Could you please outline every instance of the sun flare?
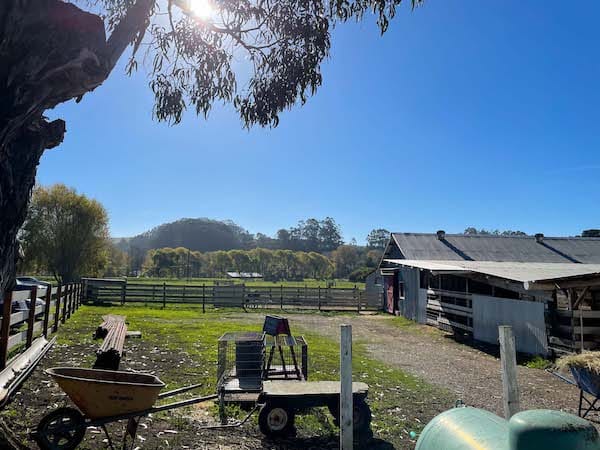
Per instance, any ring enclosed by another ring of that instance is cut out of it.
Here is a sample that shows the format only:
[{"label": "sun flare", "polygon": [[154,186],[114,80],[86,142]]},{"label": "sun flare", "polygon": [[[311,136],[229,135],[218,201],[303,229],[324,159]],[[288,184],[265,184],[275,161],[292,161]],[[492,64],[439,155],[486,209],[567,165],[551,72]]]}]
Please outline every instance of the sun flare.
[{"label": "sun flare", "polygon": [[189,0],[189,8],[193,15],[203,20],[206,20],[211,18],[214,12],[214,9],[210,1],[211,0]]}]

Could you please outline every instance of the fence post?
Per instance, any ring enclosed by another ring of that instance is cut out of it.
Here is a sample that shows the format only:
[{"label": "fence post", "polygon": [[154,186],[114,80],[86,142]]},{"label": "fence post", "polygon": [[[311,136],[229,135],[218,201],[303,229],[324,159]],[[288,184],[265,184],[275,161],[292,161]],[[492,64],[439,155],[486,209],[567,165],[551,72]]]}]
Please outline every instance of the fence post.
[{"label": "fence post", "polygon": [[66,320],[66,315],[68,303],[68,292],[69,288],[67,283],[64,288],[63,295],[63,310],[62,314],[61,323],[64,324]]},{"label": "fence post", "polygon": [[126,300],[126,296],[127,284],[125,281],[122,285],[121,294],[121,305],[125,305],[124,304]]},{"label": "fence post", "polygon": [[340,365],[341,384],[340,389],[340,450],[353,450],[353,400],[352,377],[352,325],[341,325]]},{"label": "fence post", "polygon": [[30,347],[33,341],[33,335],[35,318],[35,314],[37,299],[37,286],[34,286],[30,291],[30,301],[28,314],[27,325],[26,344],[26,348]]},{"label": "fence post", "polygon": [[76,311],[76,289],[77,285],[76,284],[72,284],[71,305],[69,317]]},{"label": "fence post", "polygon": [[5,368],[8,355],[8,342],[10,331],[10,325],[12,309],[12,291],[4,292],[3,308],[2,321],[0,327],[0,370]]},{"label": "fence post", "polygon": [[58,330],[59,324],[60,309],[61,301],[61,297],[62,285],[59,283],[57,287],[56,300],[56,305],[54,318],[54,322],[53,331],[55,332]]},{"label": "fence post", "polygon": [[203,283],[202,288],[202,312],[205,313],[205,303],[206,299],[205,292],[205,283]]},{"label": "fence post", "polygon": [[508,326],[498,326],[499,336],[501,360],[504,410],[505,414],[505,419],[507,420],[520,411],[518,383],[517,378],[516,355],[515,341],[512,331],[512,327]]},{"label": "fence post", "polygon": [[281,284],[280,289],[280,308],[283,309],[283,284]]},{"label": "fence post", "polygon": [[182,303],[185,303],[186,289],[186,285],[183,285],[182,299]]},{"label": "fence post", "polygon": [[156,301],[155,300],[155,291],[156,285],[153,284],[152,287],[152,302]]},{"label": "fence post", "polygon": [[166,282],[163,282],[163,309],[167,308],[166,307]]},{"label": "fence post", "polygon": [[73,284],[69,282],[68,294],[67,313],[67,318],[68,320],[71,316],[72,311],[73,295]]},{"label": "fence post", "polygon": [[357,304],[357,311],[359,315],[361,311],[361,291],[358,291]]},{"label": "fence post", "polygon": [[321,311],[321,289],[319,284],[318,289],[318,310]]},{"label": "fence post", "polygon": [[52,293],[52,286],[50,283],[47,288],[47,290],[45,298],[45,307],[43,323],[43,336],[46,337],[48,336],[48,328],[50,313],[50,308]]}]

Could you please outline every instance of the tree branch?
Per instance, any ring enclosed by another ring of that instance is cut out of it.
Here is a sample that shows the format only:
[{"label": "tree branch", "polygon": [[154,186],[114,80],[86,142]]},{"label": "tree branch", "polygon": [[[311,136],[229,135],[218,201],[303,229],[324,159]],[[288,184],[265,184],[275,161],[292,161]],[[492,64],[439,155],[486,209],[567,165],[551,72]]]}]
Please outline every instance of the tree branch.
[{"label": "tree branch", "polygon": [[154,0],[137,0],[136,4],[129,9],[126,15],[115,28],[107,41],[107,73],[110,73],[127,47],[136,39],[136,34],[140,41],[149,23],[150,16],[154,7]]}]

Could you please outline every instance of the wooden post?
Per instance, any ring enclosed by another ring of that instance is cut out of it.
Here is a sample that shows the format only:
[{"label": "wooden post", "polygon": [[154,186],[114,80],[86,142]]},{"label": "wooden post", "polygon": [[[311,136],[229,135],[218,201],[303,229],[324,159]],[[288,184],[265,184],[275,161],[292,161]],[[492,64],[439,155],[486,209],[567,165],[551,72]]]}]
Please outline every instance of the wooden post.
[{"label": "wooden post", "polygon": [[56,300],[56,305],[54,319],[54,323],[53,330],[55,333],[58,329],[59,325],[60,310],[61,300],[61,293],[62,287],[60,283],[59,283],[57,287]]},{"label": "wooden post", "polygon": [[341,382],[340,391],[340,450],[349,450],[353,449],[353,400],[352,377],[352,325],[341,325],[340,365]]},{"label": "wooden post", "polygon": [[357,299],[357,311],[359,315],[361,311],[361,291],[357,291],[358,294]]},{"label": "wooden post", "polygon": [[76,284],[72,284],[71,287],[71,305],[69,317],[75,312],[76,308]]},{"label": "wooden post", "polygon": [[580,334],[580,344],[581,348],[580,350],[582,354],[584,350],[584,342],[583,323],[583,311],[580,303],[579,308],[579,314]]},{"label": "wooden post", "polygon": [[121,294],[121,305],[124,305],[126,300],[126,295],[127,285],[125,281],[122,285]]},{"label": "wooden post", "polygon": [[2,321],[0,327],[0,370],[5,368],[7,360],[8,354],[8,342],[10,331],[10,325],[12,309],[12,292],[8,291],[10,292],[5,292],[3,302],[3,308]]},{"label": "wooden post", "polygon": [[153,284],[152,287],[152,300],[154,303],[155,299],[155,291],[156,285]]},{"label": "wooden post", "polygon": [[505,419],[509,420],[512,416],[520,411],[519,393],[517,375],[515,340],[512,331],[512,327],[508,326],[499,326],[499,336],[502,372],[503,394],[503,401],[504,405]]},{"label": "wooden post", "polygon": [[[182,299],[182,303],[185,303],[186,291],[186,285],[183,285]],[[189,276],[189,271],[188,273],[188,278]]]},{"label": "wooden post", "polygon": [[203,283],[202,288],[202,312],[205,313],[205,303],[206,299],[205,292],[205,283]]},{"label": "wooden post", "polygon": [[321,311],[321,289],[319,284],[318,289],[318,310]]},{"label": "wooden post", "polygon": [[66,320],[66,315],[68,300],[68,294],[69,286],[65,284],[63,291],[63,310],[61,319],[61,323],[64,324]]},{"label": "wooden post", "polygon": [[163,282],[163,309],[166,308],[166,282]]},{"label": "wooden post", "polygon": [[280,309],[283,309],[283,283],[280,287]]},{"label": "wooden post", "polygon": [[34,286],[30,292],[30,302],[29,307],[27,324],[26,343],[26,348],[30,347],[33,341],[33,335],[35,320],[35,314],[37,299],[37,286]]},{"label": "wooden post", "polygon": [[50,283],[47,287],[47,290],[45,298],[45,306],[43,324],[43,336],[46,337],[48,336],[48,329],[50,313],[50,309],[52,293],[52,287]]}]

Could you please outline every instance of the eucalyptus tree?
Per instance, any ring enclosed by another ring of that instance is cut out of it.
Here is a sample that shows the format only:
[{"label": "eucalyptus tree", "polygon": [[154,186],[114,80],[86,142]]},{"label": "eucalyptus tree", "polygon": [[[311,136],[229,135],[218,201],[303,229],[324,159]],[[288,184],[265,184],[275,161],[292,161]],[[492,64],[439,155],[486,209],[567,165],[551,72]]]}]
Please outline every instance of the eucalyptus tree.
[{"label": "eucalyptus tree", "polygon": [[[215,102],[232,104],[246,127],[254,125],[276,126],[282,111],[295,105],[305,103],[322,83],[321,65],[329,53],[332,27],[339,23],[363,18],[366,13],[375,15],[381,32],[385,31],[401,0],[76,0],[67,3],[61,0],[1,0],[0,9],[0,294],[14,282],[14,267],[18,252],[16,236],[25,218],[29,195],[34,184],[37,165],[43,152],[61,144],[67,125],[60,119],[49,121],[44,112],[72,98],[79,102],[85,94],[99,87],[108,78],[122,55],[127,54],[127,72],[145,68],[155,99],[153,113],[157,120],[178,124],[187,109],[206,117]],[[237,68],[236,61],[246,61],[249,66]],[[413,7],[422,0],[412,0]]]}]

